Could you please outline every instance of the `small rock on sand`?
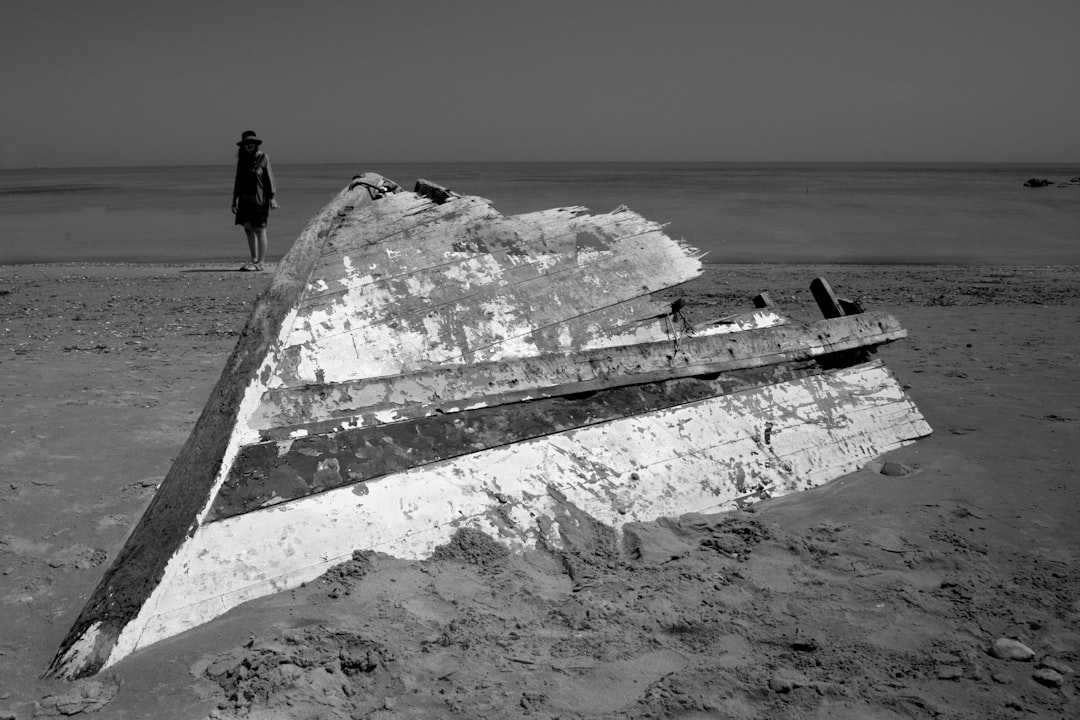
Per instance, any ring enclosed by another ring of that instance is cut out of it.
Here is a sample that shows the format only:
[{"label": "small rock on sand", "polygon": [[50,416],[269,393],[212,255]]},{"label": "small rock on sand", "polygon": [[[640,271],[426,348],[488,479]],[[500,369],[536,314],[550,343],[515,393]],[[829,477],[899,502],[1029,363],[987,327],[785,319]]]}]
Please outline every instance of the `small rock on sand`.
[{"label": "small rock on sand", "polygon": [[951,665],[938,665],[935,669],[935,675],[938,679],[945,680],[957,680],[962,678],[964,674],[962,667]]},{"label": "small rock on sand", "polygon": [[945,665],[958,663],[962,662],[962,658],[954,654],[950,653],[939,652],[933,654],[932,658],[936,663]]},{"label": "small rock on sand", "polygon": [[47,696],[37,703],[35,715],[40,716],[61,715],[68,716],[80,713],[94,713],[110,703],[116,695],[118,690],[118,684],[91,680],[80,684],[71,691],[64,694]]},{"label": "small rock on sand", "polygon": [[1071,666],[1060,660],[1050,657],[1045,657],[1038,664],[1038,668],[1047,668],[1054,671],[1063,676],[1066,675],[1073,674],[1074,670]]},{"label": "small rock on sand", "polygon": [[886,461],[881,465],[880,474],[883,475],[893,477],[901,477],[911,474],[912,469],[904,464],[892,461]]},{"label": "small rock on sand", "polygon": [[1032,677],[1039,683],[1048,687],[1055,688],[1059,687],[1063,684],[1064,680],[1061,674],[1048,668],[1040,668],[1033,673]]},{"label": "small rock on sand", "polygon": [[1023,644],[1015,640],[1007,638],[1000,638],[994,642],[990,650],[990,654],[994,657],[1001,659],[1023,661],[1030,661],[1035,655],[1034,651]]},{"label": "small rock on sand", "polygon": [[805,687],[809,684],[809,680],[804,676],[797,672],[789,670],[780,670],[770,679],[769,684],[770,689],[779,694],[786,694],[797,688]]}]

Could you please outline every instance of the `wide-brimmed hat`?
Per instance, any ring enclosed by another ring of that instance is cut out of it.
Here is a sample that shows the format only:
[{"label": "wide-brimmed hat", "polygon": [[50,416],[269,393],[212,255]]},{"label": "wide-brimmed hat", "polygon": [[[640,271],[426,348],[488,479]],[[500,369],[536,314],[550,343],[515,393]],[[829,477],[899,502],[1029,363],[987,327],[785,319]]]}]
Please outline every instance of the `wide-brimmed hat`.
[{"label": "wide-brimmed hat", "polygon": [[237,144],[238,146],[242,146],[247,143],[252,142],[258,145],[262,145],[262,141],[257,138],[255,131],[248,130],[242,133],[242,138]]}]

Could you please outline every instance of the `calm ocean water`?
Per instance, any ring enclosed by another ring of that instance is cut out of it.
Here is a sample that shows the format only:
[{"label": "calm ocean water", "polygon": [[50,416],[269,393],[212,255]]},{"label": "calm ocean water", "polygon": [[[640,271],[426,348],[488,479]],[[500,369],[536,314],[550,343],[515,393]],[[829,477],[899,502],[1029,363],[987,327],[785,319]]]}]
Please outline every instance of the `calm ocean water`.
[{"label": "calm ocean water", "polygon": [[[408,188],[421,176],[462,193],[486,196],[505,214],[578,204],[603,213],[624,204],[650,219],[667,224],[667,232],[708,253],[705,261],[724,263],[907,263],[1080,264],[1080,184],[1033,189],[1022,186],[1029,177],[1043,177],[1062,183],[1080,174],[1080,165],[823,164],[732,163],[387,163],[376,165],[275,165],[281,209],[270,217],[271,260],[281,257],[311,217],[357,174],[374,170]],[[0,170],[0,264],[43,262],[242,262],[246,257],[246,243],[229,210],[233,168],[229,166]]]}]

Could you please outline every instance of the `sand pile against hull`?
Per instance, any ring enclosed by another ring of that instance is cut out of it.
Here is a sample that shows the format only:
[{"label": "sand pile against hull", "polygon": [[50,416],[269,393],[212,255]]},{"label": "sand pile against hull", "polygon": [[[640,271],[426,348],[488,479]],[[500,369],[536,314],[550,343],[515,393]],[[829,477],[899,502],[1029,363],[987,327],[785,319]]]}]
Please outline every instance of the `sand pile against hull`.
[{"label": "sand pile against hull", "polygon": [[[493,539],[457,536],[433,561],[405,564],[375,555],[361,578],[350,573],[344,594],[337,581],[306,587],[293,602],[323,610],[321,622],[302,621],[278,634],[260,634],[240,648],[199,659],[191,671],[217,687],[215,717],[349,718],[362,716],[557,717],[801,717],[825,713],[832,717],[951,716],[959,702],[990,717],[1020,709],[1062,710],[1069,706],[1067,688],[1073,681],[1069,629],[1057,619],[1070,613],[1068,594],[1078,589],[1064,578],[1065,564],[1047,561],[1030,568],[1018,558],[1001,569],[1026,586],[982,594],[965,575],[990,569],[986,549],[965,536],[982,509],[956,503],[937,516],[946,526],[899,531],[888,524],[825,520],[831,493],[823,492],[806,502],[817,522],[807,527],[788,515],[795,507],[719,516],[693,516],[630,527],[624,548],[614,548],[604,534],[580,533],[576,543],[557,555],[507,556]],[[893,482],[887,494],[898,503],[912,477],[880,476],[869,470],[851,479],[855,493],[880,493],[872,485]],[[1041,649],[1019,660],[992,654],[997,634],[1012,634]],[[1023,616],[1041,603],[1045,611],[1002,621],[1002,610]]]}]

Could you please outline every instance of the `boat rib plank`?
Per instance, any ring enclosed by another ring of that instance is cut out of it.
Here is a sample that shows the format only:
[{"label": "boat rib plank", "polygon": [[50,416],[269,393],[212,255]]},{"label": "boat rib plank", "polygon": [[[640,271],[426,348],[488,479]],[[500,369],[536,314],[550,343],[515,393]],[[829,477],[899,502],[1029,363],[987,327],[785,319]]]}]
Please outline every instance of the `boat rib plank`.
[{"label": "boat rib plank", "polygon": [[207,519],[218,520],[271,504],[288,501],[345,484],[371,480],[414,467],[562,431],[595,424],[804,377],[824,372],[815,362],[802,362],[744,370],[710,380],[689,378],[660,383],[604,389],[585,397],[556,397],[533,401],[484,407],[454,413],[420,417],[410,422],[313,434],[248,445],[240,451]]},{"label": "boat rib plank", "polygon": [[[693,277],[700,266],[698,260],[685,256],[686,264],[671,262],[670,255],[658,248],[633,255],[611,257],[611,264],[597,263],[572,268],[555,276],[501,287],[496,295],[437,308],[425,314],[396,318],[389,323],[379,323],[360,308],[351,320],[340,320],[330,311],[311,318],[306,328],[356,322],[350,330],[305,341],[303,325],[291,334],[280,376],[281,385],[316,381],[316,374],[331,382],[363,375],[376,376],[408,372],[427,366],[452,362],[475,362],[536,354],[537,349],[530,341],[534,330],[662,289]],[[661,272],[653,264],[666,255],[669,261]]]},{"label": "boat rib plank", "polygon": [[[337,282],[341,287],[335,292],[314,294],[306,298],[300,309],[301,317],[310,316],[311,336],[293,339],[291,344],[349,330],[360,322],[377,323],[394,322],[410,324],[409,318],[464,302],[477,303],[494,297],[521,283],[535,282],[543,278],[552,282],[563,281],[561,273],[588,266],[595,272],[603,272],[605,265],[615,263],[617,256],[644,255],[643,262],[655,262],[658,245],[665,244],[660,233],[627,236],[612,242],[607,251],[578,257],[572,252],[525,259],[509,256],[504,252],[457,257],[432,265],[417,267],[411,272],[392,275],[385,273],[381,258],[373,258],[371,262],[357,261],[379,279],[367,278]],[[686,266],[700,271],[700,264],[691,263]],[[683,282],[694,277],[695,273],[679,279]],[[344,316],[335,324],[333,318]]]},{"label": "boat rib plank", "polygon": [[547,355],[516,360],[434,367],[396,376],[357,379],[350,381],[268,389],[252,421],[253,427],[262,430],[281,425],[294,425],[305,419],[317,420],[347,418],[358,424],[374,424],[412,416],[428,407],[444,413],[486,401],[481,398],[506,397],[504,401],[592,391],[600,388],[656,381],[813,358],[876,345],[904,337],[907,333],[893,316],[878,310],[863,314],[799,325],[780,325],[727,334],[682,337],[677,345],[672,341],[586,350],[574,355]]},{"label": "boat rib plank", "polygon": [[[426,222],[399,232],[372,234],[366,222],[351,233],[339,231],[338,243],[350,248],[347,265],[344,258],[324,258],[316,272],[331,289],[321,294],[340,293],[347,289],[358,289],[369,283],[406,276],[445,265],[491,255],[506,257],[508,267],[535,262],[542,265],[577,264],[579,252],[584,254],[601,252],[616,240],[660,230],[661,226],[630,211],[604,215],[580,215],[582,208],[562,208],[510,217],[494,214],[490,207],[472,205],[468,212],[457,211],[452,219],[431,216],[440,222]],[[360,276],[352,266],[369,268],[369,274]]]},{"label": "boat rib plank", "polygon": [[[666,273],[654,270],[661,258],[671,260],[671,241],[660,233],[619,239],[606,253],[595,253],[574,263],[537,262],[501,264],[496,256],[474,256],[464,261],[419,268],[410,273],[367,282],[333,294],[324,294],[305,301],[300,310],[297,326],[287,344],[298,347],[340,334],[363,332],[367,327],[389,326],[423,332],[437,315],[442,326],[470,319],[476,324],[475,309],[518,303],[523,303],[517,313],[536,324],[549,325],[612,304],[690,280],[700,274],[700,263],[690,257],[681,263],[669,263]],[[368,271],[379,273],[377,263],[366,264]]]}]

